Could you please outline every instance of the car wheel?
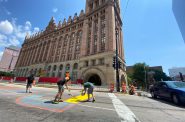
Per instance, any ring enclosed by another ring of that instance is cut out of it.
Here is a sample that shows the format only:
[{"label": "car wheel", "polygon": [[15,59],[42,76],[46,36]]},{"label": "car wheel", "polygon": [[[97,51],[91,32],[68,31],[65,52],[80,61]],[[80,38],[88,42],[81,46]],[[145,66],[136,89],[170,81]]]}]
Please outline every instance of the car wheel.
[{"label": "car wheel", "polygon": [[151,95],[153,99],[154,97],[156,100],[157,97],[154,93],[154,91],[151,91]]},{"label": "car wheel", "polygon": [[180,101],[178,96],[174,94],[173,96],[172,94],[172,99],[175,104],[178,105],[180,104]]}]

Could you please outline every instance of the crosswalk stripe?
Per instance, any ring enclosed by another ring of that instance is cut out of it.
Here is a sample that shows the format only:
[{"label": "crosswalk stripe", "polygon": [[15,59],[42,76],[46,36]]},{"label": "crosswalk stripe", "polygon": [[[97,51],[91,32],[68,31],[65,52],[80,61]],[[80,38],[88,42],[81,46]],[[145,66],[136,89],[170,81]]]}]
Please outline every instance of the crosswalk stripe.
[{"label": "crosswalk stripe", "polygon": [[139,122],[141,121],[137,118],[136,117],[132,111],[120,100],[112,93],[108,93],[108,94],[111,99],[115,109],[121,120],[121,122]]}]

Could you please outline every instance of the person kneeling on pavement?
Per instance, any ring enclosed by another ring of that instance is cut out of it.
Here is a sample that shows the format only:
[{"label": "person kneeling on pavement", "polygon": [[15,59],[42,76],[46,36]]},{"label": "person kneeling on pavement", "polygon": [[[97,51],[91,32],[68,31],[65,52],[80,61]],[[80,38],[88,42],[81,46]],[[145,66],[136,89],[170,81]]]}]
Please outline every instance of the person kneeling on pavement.
[{"label": "person kneeling on pavement", "polygon": [[129,93],[130,95],[134,95],[135,93],[135,89],[134,85],[131,85],[130,88]]},{"label": "person kneeling on pavement", "polygon": [[93,98],[92,102],[95,102],[95,98],[93,94],[94,86],[93,84],[89,82],[86,82],[81,84],[85,87],[84,88],[82,91],[82,96],[86,94],[86,90],[88,94],[88,100],[86,101],[90,101],[90,94],[92,94],[92,98]]}]

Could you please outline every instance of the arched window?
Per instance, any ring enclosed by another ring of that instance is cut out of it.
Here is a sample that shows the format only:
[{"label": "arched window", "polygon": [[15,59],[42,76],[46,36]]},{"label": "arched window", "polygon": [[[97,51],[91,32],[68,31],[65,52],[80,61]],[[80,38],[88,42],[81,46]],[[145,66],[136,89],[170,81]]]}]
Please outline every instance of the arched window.
[{"label": "arched window", "polygon": [[67,46],[68,40],[68,35],[66,35],[64,39],[64,42],[63,47]]},{"label": "arched window", "polygon": [[57,67],[58,66],[54,65],[53,70],[54,71],[56,71]]},{"label": "arched window", "polygon": [[77,37],[76,44],[79,44],[81,42],[82,38],[82,31],[80,31],[77,33]]},{"label": "arched window", "polygon": [[63,69],[63,65],[61,64],[59,68],[60,71],[64,70]]},{"label": "arched window", "polygon": [[73,67],[74,70],[77,70],[78,68],[78,64],[76,62]]},{"label": "arched window", "polygon": [[49,66],[48,69],[49,72],[51,70],[51,66]]},{"label": "arched window", "polygon": [[66,70],[70,70],[70,64],[67,64],[66,66]]}]

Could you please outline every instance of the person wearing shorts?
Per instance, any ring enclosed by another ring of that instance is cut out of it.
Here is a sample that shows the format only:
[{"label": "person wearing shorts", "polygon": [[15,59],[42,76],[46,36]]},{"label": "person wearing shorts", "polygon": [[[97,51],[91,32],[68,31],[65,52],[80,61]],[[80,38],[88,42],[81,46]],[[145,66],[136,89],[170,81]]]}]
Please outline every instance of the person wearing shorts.
[{"label": "person wearing shorts", "polygon": [[67,82],[71,79],[69,77],[65,77],[65,79],[63,80],[58,81],[57,84],[58,88],[58,92],[56,96],[55,95],[54,103],[58,103],[58,102],[62,101],[61,98],[64,91],[64,84],[69,91],[69,88],[67,84]]},{"label": "person wearing shorts", "polygon": [[32,93],[31,90],[34,79],[34,75],[32,73],[27,79],[26,92],[26,94],[29,90],[29,93]]},{"label": "person wearing shorts", "polygon": [[93,98],[92,102],[95,102],[95,98],[93,94],[94,89],[94,85],[93,84],[89,82],[84,82],[86,83],[82,83],[84,87],[84,89],[82,91],[82,95],[85,95],[87,91],[88,96],[88,100],[86,101],[90,101],[90,95],[91,93]]}]

